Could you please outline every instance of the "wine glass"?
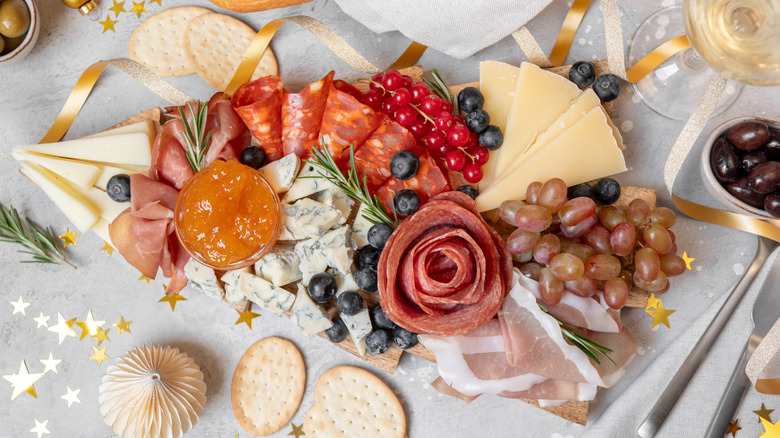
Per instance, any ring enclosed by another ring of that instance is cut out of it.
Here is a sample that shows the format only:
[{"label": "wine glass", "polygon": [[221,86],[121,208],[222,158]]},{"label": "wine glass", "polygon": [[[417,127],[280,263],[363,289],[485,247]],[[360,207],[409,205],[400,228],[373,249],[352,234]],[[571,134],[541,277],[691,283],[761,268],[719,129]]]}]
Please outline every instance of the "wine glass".
[{"label": "wine glass", "polygon": [[684,6],[675,6],[661,9],[642,22],[632,37],[628,50],[629,64],[633,64],[664,42],[686,33],[693,46],[681,51],[667,60],[644,78],[632,85],[637,97],[656,113],[675,120],[687,120],[716,72],[729,79],[713,114],[720,114],[734,102],[742,88],[741,82],[757,85],[780,85],[780,2],[773,0],[683,0]]}]

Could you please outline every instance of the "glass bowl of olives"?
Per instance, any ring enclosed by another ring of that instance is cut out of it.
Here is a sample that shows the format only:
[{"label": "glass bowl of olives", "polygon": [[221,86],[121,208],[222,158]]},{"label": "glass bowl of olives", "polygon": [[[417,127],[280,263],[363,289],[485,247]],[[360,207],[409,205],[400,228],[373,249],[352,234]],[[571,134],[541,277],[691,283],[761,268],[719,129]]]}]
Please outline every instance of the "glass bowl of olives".
[{"label": "glass bowl of olives", "polygon": [[702,152],[700,168],[705,185],[711,194],[723,205],[733,211],[764,219],[780,219],[780,124],[774,121],[755,117],[742,117],[727,121],[716,128],[708,137]]},{"label": "glass bowl of olives", "polygon": [[38,12],[34,0],[0,0],[0,63],[7,64],[20,60],[31,51],[38,37],[40,30]]}]

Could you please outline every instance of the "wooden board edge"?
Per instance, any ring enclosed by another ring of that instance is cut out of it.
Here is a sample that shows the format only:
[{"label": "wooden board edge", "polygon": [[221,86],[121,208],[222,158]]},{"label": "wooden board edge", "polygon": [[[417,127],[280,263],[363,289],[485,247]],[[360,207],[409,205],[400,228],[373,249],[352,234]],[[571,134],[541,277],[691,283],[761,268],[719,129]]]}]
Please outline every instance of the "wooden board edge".
[{"label": "wooden board edge", "polygon": [[155,125],[156,130],[158,133],[161,126],[162,116],[162,111],[160,107],[156,107],[145,111],[127,119],[98,132],[103,132],[108,130],[117,128],[129,125],[135,123],[147,120],[151,120]]},{"label": "wooden board edge", "polygon": [[540,407],[537,400],[527,399],[519,399],[524,402],[536,407],[540,408],[555,415],[577,424],[584,426],[586,426],[589,409],[589,402],[585,401],[570,401],[556,406]]}]

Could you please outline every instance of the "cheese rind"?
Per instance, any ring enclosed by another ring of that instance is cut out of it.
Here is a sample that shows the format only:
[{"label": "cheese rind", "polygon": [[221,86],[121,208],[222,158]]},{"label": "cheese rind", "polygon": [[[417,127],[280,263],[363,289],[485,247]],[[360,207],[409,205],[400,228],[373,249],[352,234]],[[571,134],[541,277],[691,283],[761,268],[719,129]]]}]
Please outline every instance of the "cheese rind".
[{"label": "cheese rind", "polygon": [[27,152],[94,162],[100,162],[140,166],[151,166],[151,144],[146,133],[129,133],[100,137],[85,138],[54,143],[19,146],[22,151]]}]

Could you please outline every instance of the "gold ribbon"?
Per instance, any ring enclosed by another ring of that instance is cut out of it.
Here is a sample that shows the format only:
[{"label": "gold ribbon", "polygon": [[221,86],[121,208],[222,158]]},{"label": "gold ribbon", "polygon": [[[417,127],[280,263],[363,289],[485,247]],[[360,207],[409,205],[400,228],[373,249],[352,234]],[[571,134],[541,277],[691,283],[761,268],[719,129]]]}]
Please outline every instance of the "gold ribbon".
[{"label": "gold ribbon", "polygon": [[770,239],[775,241],[780,242],[780,228],[765,221],[742,214],[725,211],[704,206],[685,200],[672,193],[672,201],[676,208],[687,216],[712,224],[743,231]]},{"label": "gold ribbon", "polygon": [[691,45],[687,35],[682,35],[663,44],[652,51],[645,56],[626,72],[627,80],[632,83],[639,81],[665,61],[687,47]]},{"label": "gold ribbon", "polygon": [[626,80],[626,73],[622,31],[622,26],[618,7],[617,0],[601,0],[601,5],[605,29],[606,47],[608,64],[610,73]]},{"label": "gold ribbon", "polygon": [[526,27],[523,26],[511,34],[523,52],[530,62],[541,67],[552,67],[551,63],[539,45],[537,41]]},{"label": "gold ribbon", "polygon": [[575,35],[592,0],[574,0],[565,18],[549,58],[549,62],[556,67],[562,65],[569,51]]},{"label": "gold ribbon", "polygon": [[757,379],[755,386],[756,390],[761,393],[766,394],[772,395],[776,395],[780,394],[780,379]]}]

